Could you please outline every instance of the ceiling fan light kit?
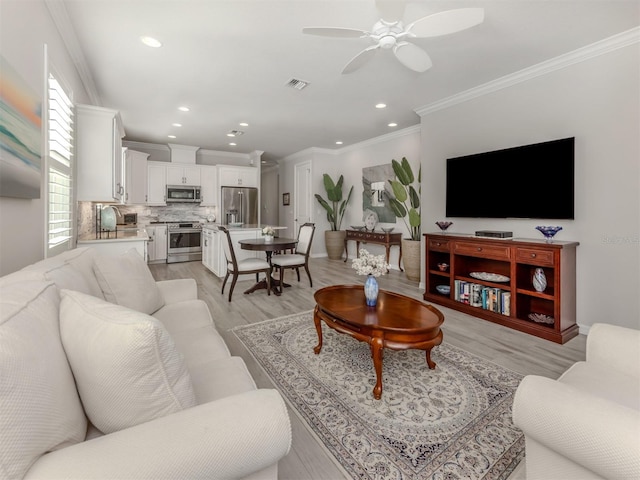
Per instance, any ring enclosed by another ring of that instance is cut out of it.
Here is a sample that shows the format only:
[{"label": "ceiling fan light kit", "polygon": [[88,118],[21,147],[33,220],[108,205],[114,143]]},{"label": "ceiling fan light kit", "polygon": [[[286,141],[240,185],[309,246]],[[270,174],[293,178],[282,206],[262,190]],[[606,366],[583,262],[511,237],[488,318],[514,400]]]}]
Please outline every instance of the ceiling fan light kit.
[{"label": "ceiling fan light kit", "polygon": [[[360,68],[375,56],[378,49],[391,50],[400,63],[416,72],[421,73],[431,68],[432,62],[429,56],[423,49],[411,42],[412,39],[435,37],[458,32],[476,26],[484,21],[484,8],[464,8],[445,11],[423,17],[410,24],[405,28],[401,20],[389,21],[382,19],[375,23],[371,32],[355,29],[336,27],[306,27],[301,31],[305,34],[344,38],[368,38],[374,41],[375,45],[370,46],[361,51],[348,62],[342,70],[343,74],[350,73]],[[383,1],[379,0],[377,4],[381,13],[385,12],[382,7],[387,4]]]}]

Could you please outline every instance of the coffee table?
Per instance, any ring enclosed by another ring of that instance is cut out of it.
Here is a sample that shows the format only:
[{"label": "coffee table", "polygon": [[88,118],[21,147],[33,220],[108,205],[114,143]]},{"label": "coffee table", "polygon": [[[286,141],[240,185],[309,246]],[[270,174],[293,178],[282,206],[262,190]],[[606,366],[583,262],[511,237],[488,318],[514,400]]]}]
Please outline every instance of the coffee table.
[{"label": "coffee table", "polygon": [[380,399],[382,394],[382,376],[383,348],[389,348],[395,350],[416,349],[425,350],[427,364],[430,370],[437,366],[432,360],[430,354],[433,347],[441,344],[443,336],[440,327],[444,320],[443,314],[433,306],[397,293],[380,290],[376,307],[370,307],[366,305],[363,286],[351,285],[336,285],[320,289],[313,294],[317,304],[314,310],[314,321],[319,341],[314,350],[316,354],[320,353],[323,343],[321,321],[338,332],[347,334],[356,339],[370,345],[376,376],[376,384],[373,390],[374,399]]}]

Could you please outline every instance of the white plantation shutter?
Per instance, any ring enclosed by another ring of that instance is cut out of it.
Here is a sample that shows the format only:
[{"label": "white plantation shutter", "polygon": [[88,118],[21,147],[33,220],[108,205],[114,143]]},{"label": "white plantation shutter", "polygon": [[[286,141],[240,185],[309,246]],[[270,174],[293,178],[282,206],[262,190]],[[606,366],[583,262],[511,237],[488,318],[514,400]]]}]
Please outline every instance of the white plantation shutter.
[{"label": "white plantation shutter", "polygon": [[73,123],[73,105],[69,97],[53,75],[49,73],[48,82],[48,229],[47,256],[55,255],[61,251],[71,248],[71,243],[73,231],[73,164],[74,160]]}]

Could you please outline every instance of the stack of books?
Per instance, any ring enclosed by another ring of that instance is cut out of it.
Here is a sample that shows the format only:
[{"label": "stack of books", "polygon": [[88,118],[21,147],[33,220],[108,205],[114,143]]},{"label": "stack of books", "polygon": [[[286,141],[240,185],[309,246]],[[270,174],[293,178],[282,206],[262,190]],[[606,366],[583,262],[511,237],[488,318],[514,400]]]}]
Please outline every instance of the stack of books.
[{"label": "stack of books", "polygon": [[458,280],[454,280],[454,299],[459,302],[505,315],[510,317],[511,292],[495,287],[488,287],[480,284]]}]

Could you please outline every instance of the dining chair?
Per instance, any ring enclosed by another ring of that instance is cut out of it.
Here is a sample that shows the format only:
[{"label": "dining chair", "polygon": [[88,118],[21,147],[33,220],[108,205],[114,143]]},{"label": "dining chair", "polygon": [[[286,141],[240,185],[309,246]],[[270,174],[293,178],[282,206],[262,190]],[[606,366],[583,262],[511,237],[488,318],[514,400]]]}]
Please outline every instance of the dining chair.
[{"label": "dining chair", "polygon": [[218,229],[225,234],[226,240],[222,241],[224,251],[227,264],[227,271],[222,286],[222,295],[229,276],[232,276],[232,281],[229,292],[228,301],[230,302],[232,298],[232,294],[239,275],[255,273],[257,282],[259,279],[259,275],[262,271],[266,274],[267,290],[269,296],[271,289],[271,266],[266,260],[257,258],[251,258],[243,259],[238,261],[236,257],[231,237],[227,228],[219,225]]},{"label": "dining chair", "polygon": [[310,274],[308,262],[309,258],[312,241],[315,229],[315,223],[305,223],[299,227],[297,246],[294,253],[287,253],[278,255],[272,257],[272,265],[275,270],[279,272],[279,292],[283,293],[284,277],[284,271],[287,269],[296,269],[298,283],[300,280],[300,268],[304,267],[308,276],[311,288],[312,286],[312,279]]}]

